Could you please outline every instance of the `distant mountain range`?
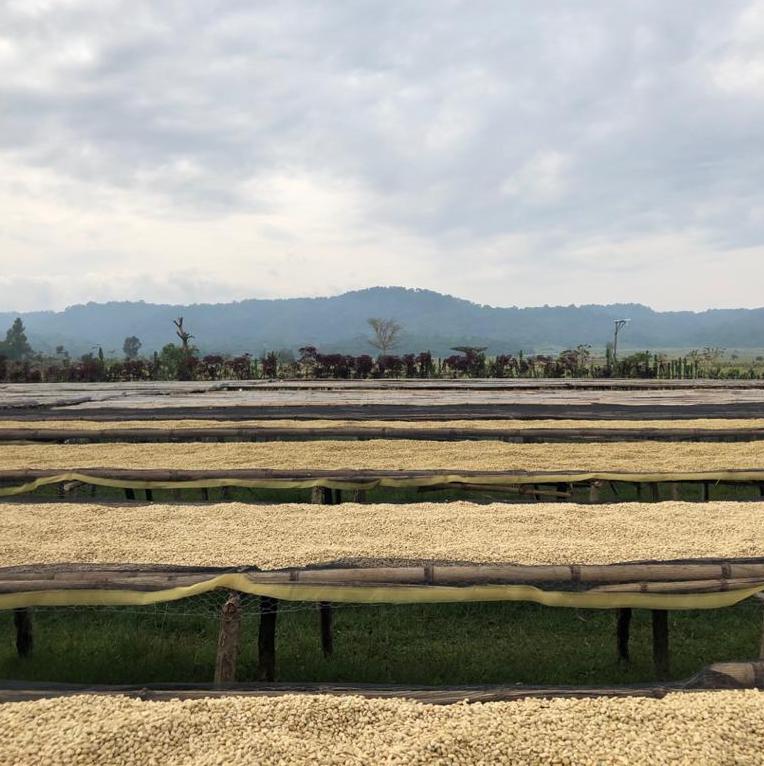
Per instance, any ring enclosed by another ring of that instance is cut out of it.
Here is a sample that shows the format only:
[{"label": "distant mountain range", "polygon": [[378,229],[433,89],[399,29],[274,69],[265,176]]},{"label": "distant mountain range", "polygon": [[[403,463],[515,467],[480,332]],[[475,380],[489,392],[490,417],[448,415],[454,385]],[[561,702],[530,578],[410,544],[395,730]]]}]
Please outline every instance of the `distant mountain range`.
[{"label": "distant mountain range", "polygon": [[764,308],[659,312],[639,304],[496,308],[429,291],[392,287],[376,287],[323,298],[255,299],[219,304],[169,305],[134,302],[89,303],[70,307],[61,312],[45,311],[21,313],[0,312],[0,332],[4,331],[18,315],[24,320],[30,341],[36,350],[51,350],[62,344],[71,354],[82,354],[100,345],[108,355],[112,351],[120,354],[125,336],[136,335],[143,341],[142,353],[148,353],[176,340],[172,320],[181,315],[201,352],[252,353],[314,345],[324,352],[370,353],[368,317],[395,318],[404,328],[397,354],[428,349],[441,356],[457,345],[486,346],[490,353],[542,352],[553,351],[585,343],[601,350],[611,338],[614,319],[631,318],[631,322],[621,335],[622,349],[672,349],[717,346],[728,348],[764,348]]}]

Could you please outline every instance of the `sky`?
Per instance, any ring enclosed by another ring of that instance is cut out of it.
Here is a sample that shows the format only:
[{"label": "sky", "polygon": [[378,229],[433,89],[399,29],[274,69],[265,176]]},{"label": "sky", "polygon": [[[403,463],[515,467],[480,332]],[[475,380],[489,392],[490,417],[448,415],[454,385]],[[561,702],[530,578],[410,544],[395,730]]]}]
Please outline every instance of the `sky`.
[{"label": "sky", "polygon": [[302,0],[0,0],[0,310],[56,309],[87,301],[219,302],[245,298],[326,295],[377,285],[419,286],[498,306],[638,302],[660,309],[764,306],[764,0],[576,0]]}]

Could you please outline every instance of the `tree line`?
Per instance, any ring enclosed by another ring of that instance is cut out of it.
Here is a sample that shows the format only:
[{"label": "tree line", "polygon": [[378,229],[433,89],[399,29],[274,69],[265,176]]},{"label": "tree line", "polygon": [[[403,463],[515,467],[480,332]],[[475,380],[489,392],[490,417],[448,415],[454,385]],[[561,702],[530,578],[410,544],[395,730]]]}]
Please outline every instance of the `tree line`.
[{"label": "tree line", "polygon": [[743,363],[733,354],[727,359],[723,348],[706,348],[675,357],[646,351],[616,358],[610,345],[603,356],[596,356],[587,344],[552,355],[522,353],[487,355],[483,347],[461,346],[453,347],[454,354],[437,358],[428,351],[398,355],[391,353],[399,342],[402,326],[393,319],[369,319],[369,344],[377,353],[356,355],[320,352],[315,346],[303,346],[296,354],[289,350],[273,350],[260,355],[201,354],[181,316],[173,322],[179,343],[168,343],[159,351],[147,356],[141,356],[142,342],[135,336],[125,337],[121,357],[106,357],[101,347],[73,359],[61,345],[51,354],[36,353],[30,345],[22,320],[16,319],[0,343],[0,382],[119,382],[163,380],[189,380],[199,381],[292,378],[359,379],[395,377],[418,378],[606,378],[610,377],[676,379],[708,378],[751,379],[764,378],[764,357]]}]

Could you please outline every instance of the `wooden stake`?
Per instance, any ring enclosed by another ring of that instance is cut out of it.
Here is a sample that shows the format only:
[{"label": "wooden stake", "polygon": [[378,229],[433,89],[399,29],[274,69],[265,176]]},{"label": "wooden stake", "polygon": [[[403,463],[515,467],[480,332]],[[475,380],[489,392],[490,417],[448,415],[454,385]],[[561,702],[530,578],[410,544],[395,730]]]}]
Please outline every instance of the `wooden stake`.
[{"label": "wooden stake", "polygon": [[629,652],[630,627],[632,616],[632,608],[621,608],[617,610],[617,647],[619,659],[628,662],[630,658]]},{"label": "wooden stake", "polygon": [[258,639],[258,663],[257,680],[271,682],[275,680],[276,653],[276,634],[278,599],[262,596],[260,600],[260,621]]},{"label": "wooden stake", "polygon": [[214,684],[219,685],[235,682],[236,677],[236,669],[239,651],[241,619],[240,600],[240,593],[232,592],[222,607],[214,676]]},{"label": "wooden stake", "polygon": [[14,623],[16,631],[16,648],[19,657],[26,657],[30,655],[33,649],[34,641],[31,613],[31,609],[27,608],[16,608],[14,611]]},{"label": "wooden stake", "polygon": [[331,604],[327,602],[319,602],[320,624],[321,646],[324,657],[327,658],[331,657],[333,653],[333,633],[332,629],[333,615],[333,610]]},{"label": "wooden stake", "polygon": [[[320,620],[320,638],[323,655],[328,658],[333,653],[332,618],[332,605],[328,602],[320,602],[319,606]],[[318,487],[314,487],[312,494],[312,502],[318,504],[329,504],[341,502],[341,491],[337,490],[333,492],[330,488]]]},{"label": "wooden stake", "polygon": [[668,610],[652,610],[652,627],[653,657],[656,676],[658,680],[664,680],[668,678],[670,670],[669,645]]}]

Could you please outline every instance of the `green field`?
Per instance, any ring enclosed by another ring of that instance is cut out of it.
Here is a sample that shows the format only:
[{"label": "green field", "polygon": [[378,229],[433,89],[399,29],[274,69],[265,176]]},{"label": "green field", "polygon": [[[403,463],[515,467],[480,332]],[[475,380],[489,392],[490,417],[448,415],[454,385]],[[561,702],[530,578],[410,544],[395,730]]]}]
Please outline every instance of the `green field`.
[{"label": "green field", "polygon": [[[650,612],[634,610],[630,663],[618,661],[615,644],[615,612],[545,608],[531,604],[493,603],[463,605],[335,606],[333,656],[326,660],[320,650],[317,605],[282,602],[277,635],[277,679],[283,681],[318,681],[429,684],[515,683],[534,684],[611,684],[653,681]],[[31,657],[17,658],[11,612],[0,613],[0,628],[5,636],[0,649],[0,679],[108,684],[212,681],[217,633],[217,612],[223,594],[213,594],[160,607],[126,608],[37,609],[34,614],[35,648]],[[711,611],[675,612],[670,615],[672,679],[686,678],[710,662],[752,659],[758,655],[762,624],[762,604],[750,600],[735,607]],[[258,614],[255,600],[245,605],[238,681],[256,679]]]}]

